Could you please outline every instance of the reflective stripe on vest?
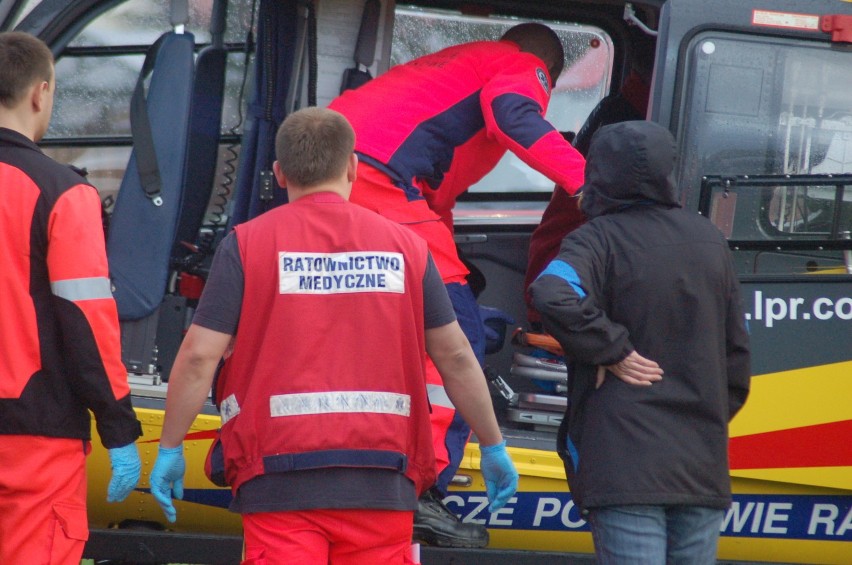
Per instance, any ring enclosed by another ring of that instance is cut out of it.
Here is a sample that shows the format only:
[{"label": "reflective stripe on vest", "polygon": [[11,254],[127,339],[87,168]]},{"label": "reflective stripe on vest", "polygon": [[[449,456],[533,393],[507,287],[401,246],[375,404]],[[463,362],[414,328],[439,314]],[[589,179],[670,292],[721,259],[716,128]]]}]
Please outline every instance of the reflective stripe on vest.
[{"label": "reflective stripe on vest", "polygon": [[272,417],[311,415],[330,413],[369,413],[392,414],[406,417],[410,416],[411,400],[410,395],[386,392],[360,391],[334,391],[330,392],[299,393],[270,396],[270,412]]}]

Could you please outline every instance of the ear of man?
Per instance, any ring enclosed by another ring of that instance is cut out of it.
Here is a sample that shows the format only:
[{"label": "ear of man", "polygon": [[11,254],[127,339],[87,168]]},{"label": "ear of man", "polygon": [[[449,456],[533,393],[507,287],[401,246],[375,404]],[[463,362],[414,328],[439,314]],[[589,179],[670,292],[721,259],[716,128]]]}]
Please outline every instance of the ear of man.
[{"label": "ear of man", "polygon": [[347,182],[352,183],[356,180],[357,176],[358,158],[356,154],[352,153],[349,158],[349,161],[347,167]]},{"label": "ear of man", "polygon": [[50,84],[46,81],[41,81],[36,83],[31,87],[29,99],[34,113],[41,113],[47,109],[49,94],[50,96]]}]

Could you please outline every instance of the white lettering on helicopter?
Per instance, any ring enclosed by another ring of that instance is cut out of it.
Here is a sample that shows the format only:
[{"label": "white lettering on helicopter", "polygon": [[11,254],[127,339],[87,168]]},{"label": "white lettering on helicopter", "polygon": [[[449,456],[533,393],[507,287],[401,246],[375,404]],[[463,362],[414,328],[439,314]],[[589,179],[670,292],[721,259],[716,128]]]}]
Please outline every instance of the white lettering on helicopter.
[{"label": "white lettering on helicopter", "polygon": [[834,504],[815,504],[812,511],[807,531],[809,535],[814,535],[818,533],[818,529],[821,529],[823,534],[827,536],[845,536],[848,532],[852,531],[852,507],[849,508],[838,527],[837,520],[840,515],[840,508]]},{"label": "white lettering on helicopter", "polygon": [[794,506],[790,503],[779,503],[749,502],[743,505],[735,500],[727,513],[721,528],[722,533],[728,531],[738,533],[742,533],[747,526],[750,533],[785,534],[789,531],[785,523],[789,520],[789,512]]},{"label": "white lettering on helicopter", "polygon": [[852,297],[843,297],[835,299],[825,297],[821,297],[811,300],[800,297],[764,297],[763,291],[755,291],[753,300],[752,311],[745,314],[746,319],[763,322],[767,328],[773,328],[777,322],[788,320],[814,320],[825,321],[835,319],[846,321],[852,320]]},{"label": "white lettering on helicopter", "polygon": [[[827,541],[852,541],[852,496],[764,495],[735,494],[734,499],[723,520],[720,531],[723,536],[736,537],[762,537],[796,539],[815,539]],[[453,491],[443,500],[463,521],[503,529],[549,531],[588,531],[588,524],[567,492],[530,493],[518,492],[505,507],[494,513],[488,513],[488,500],[484,493]]]}]

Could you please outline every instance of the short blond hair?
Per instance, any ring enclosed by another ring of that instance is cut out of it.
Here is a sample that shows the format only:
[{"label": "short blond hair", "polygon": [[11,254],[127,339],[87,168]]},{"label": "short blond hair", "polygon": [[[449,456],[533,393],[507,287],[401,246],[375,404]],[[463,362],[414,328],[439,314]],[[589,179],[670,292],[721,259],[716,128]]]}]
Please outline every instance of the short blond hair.
[{"label": "short blond hair", "polygon": [[52,52],[43,41],[29,34],[21,32],[1,32],[0,37],[0,104],[8,108],[14,107],[25,95],[28,89],[38,82],[45,81],[50,82],[53,78],[53,68],[54,60]]},{"label": "short blond hair", "polygon": [[350,157],[354,150],[355,134],[350,124],[342,114],[325,108],[310,107],[295,112],[286,118],[279,128],[275,140],[276,159],[282,172],[289,181],[301,187],[311,187],[339,177],[345,174]]}]

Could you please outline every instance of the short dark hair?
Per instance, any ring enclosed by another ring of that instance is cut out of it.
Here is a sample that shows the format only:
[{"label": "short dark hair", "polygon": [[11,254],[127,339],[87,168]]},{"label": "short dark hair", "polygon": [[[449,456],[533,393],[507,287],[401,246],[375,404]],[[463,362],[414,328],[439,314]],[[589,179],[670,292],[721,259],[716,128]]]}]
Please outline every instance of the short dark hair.
[{"label": "short dark hair", "polygon": [[286,118],[279,128],[275,139],[276,157],[282,172],[288,180],[299,186],[308,187],[336,178],[344,173],[354,149],[355,135],[351,126],[343,115],[333,110],[315,107],[310,107],[295,112]]},{"label": "short dark hair", "polygon": [[14,107],[25,95],[27,90],[39,81],[52,81],[54,59],[51,51],[43,41],[29,34],[21,32],[1,32],[0,37],[0,104],[6,107]]},{"label": "short dark hair", "polygon": [[504,33],[501,39],[511,41],[519,45],[521,51],[531,53],[539,57],[548,67],[552,83],[555,84],[564,67],[565,56],[562,43],[558,36],[550,27],[539,23],[530,22],[513,26]]}]

